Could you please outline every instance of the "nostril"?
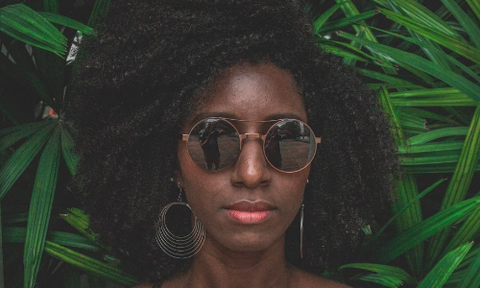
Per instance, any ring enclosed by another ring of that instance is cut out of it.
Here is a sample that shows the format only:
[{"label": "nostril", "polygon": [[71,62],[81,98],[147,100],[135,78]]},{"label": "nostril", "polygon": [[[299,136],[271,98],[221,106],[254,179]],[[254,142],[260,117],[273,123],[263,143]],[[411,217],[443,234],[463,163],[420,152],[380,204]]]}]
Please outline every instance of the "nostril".
[{"label": "nostril", "polygon": [[251,188],[268,185],[270,181],[271,177],[265,157],[264,157],[262,145],[261,141],[252,141],[253,139],[245,139],[245,143],[238,158],[231,180],[234,186],[245,186]]}]

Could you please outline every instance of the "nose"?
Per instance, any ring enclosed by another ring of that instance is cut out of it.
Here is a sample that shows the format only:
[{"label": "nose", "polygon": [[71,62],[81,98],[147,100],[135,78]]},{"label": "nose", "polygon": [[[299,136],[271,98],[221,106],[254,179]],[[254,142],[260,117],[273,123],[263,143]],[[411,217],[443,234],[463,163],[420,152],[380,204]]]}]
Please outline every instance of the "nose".
[{"label": "nose", "polygon": [[268,163],[264,157],[262,143],[261,139],[256,139],[248,138],[243,140],[242,149],[235,165],[235,169],[231,176],[231,181],[234,186],[244,186],[252,189],[258,186],[265,186],[269,184],[271,180],[271,174]]}]

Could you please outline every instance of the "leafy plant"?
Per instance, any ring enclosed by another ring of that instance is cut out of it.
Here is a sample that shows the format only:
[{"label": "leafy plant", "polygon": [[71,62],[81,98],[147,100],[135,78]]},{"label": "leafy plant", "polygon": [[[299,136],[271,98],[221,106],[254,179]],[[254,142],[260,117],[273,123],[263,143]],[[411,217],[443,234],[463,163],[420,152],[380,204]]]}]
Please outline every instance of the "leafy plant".
[{"label": "leafy plant", "polygon": [[[363,248],[365,263],[349,263],[327,273],[338,276],[348,283],[374,283],[380,287],[480,287],[480,247],[476,243],[480,234],[479,161],[480,135],[480,6],[477,1],[444,0],[427,7],[427,1],[399,0],[352,1],[348,0],[311,1],[307,7],[312,15],[319,48],[343,58],[344,64],[354,67],[372,89],[377,90],[379,99],[391,120],[392,132],[405,173],[397,175],[395,200],[391,206],[391,218],[380,228],[372,223],[363,230],[373,232],[366,236]],[[68,200],[65,183],[76,171],[77,156],[73,151],[69,125],[57,116],[62,110],[65,87],[69,81],[69,70],[82,35],[93,33],[98,17],[106,11],[110,0],[97,0],[91,3],[91,13],[76,21],[61,8],[58,0],[47,0],[28,3],[0,0],[0,75],[2,82],[0,89],[0,110],[3,116],[0,133],[1,166],[0,171],[1,230],[0,269],[0,286],[17,287],[52,286],[77,287],[81,277],[87,276],[90,287],[107,287],[113,283],[132,286],[138,281],[117,268],[118,262],[88,229],[88,216]]]}]

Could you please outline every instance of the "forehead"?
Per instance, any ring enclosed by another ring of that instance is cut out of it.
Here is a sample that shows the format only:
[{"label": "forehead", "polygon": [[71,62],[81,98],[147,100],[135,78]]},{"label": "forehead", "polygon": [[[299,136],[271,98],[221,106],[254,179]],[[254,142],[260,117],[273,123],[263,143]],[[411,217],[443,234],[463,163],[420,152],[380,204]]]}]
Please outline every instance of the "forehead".
[{"label": "forehead", "polygon": [[292,76],[287,72],[270,63],[257,64],[257,65],[244,63],[234,66],[230,68],[218,78],[211,88],[204,92],[203,99],[197,109],[192,113],[187,121],[186,126],[192,127],[198,121],[207,117],[218,116],[252,121],[278,119],[281,118],[295,118],[307,122],[306,110],[304,106],[302,98],[297,89],[296,84]]}]

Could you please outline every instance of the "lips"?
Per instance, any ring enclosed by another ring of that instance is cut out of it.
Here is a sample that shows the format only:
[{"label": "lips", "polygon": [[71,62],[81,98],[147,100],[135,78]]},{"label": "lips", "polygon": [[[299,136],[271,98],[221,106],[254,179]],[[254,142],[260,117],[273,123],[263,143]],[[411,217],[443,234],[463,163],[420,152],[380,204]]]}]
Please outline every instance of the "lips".
[{"label": "lips", "polygon": [[249,224],[259,223],[265,220],[270,216],[271,212],[275,207],[266,202],[261,201],[249,202],[251,201],[242,200],[226,207],[228,213],[230,217],[234,220],[242,223]]}]

